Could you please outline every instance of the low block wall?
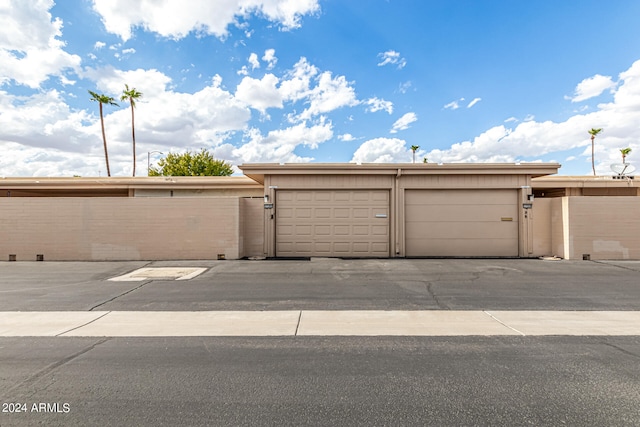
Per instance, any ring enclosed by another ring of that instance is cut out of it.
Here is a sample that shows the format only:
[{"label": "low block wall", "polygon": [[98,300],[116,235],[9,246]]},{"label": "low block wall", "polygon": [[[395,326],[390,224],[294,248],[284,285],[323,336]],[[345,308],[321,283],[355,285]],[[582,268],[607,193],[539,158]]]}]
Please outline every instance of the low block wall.
[{"label": "low block wall", "polygon": [[260,197],[258,198],[244,198],[240,199],[240,210],[242,221],[242,233],[240,241],[242,242],[242,254],[247,257],[256,256],[264,256],[264,199]]},{"label": "low block wall", "polygon": [[583,259],[583,255],[588,255],[591,260],[624,259],[640,259],[640,198],[636,197],[564,197],[560,199],[554,200],[552,207],[552,247],[560,249],[558,255],[568,259]]},{"label": "low block wall", "polygon": [[531,209],[531,213],[533,222],[533,256],[550,256],[555,255],[552,245],[552,223],[551,219],[552,211],[551,207],[554,199],[536,199],[533,204],[533,209]]},{"label": "low block wall", "polygon": [[[243,215],[243,206],[248,215],[255,211],[255,202],[244,202],[240,197],[120,198],[15,198],[0,198],[0,259],[8,260],[10,255],[15,255],[18,261],[29,260],[35,261],[38,254],[42,254],[45,260],[144,260],[181,259],[217,259],[219,254],[224,254],[226,259],[236,259],[245,256],[244,249],[254,252],[259,244],[262,253],[262,247]],[[260,212],[256,219],[262,220]],[[249,245],[243,244],[247,237]]]}]

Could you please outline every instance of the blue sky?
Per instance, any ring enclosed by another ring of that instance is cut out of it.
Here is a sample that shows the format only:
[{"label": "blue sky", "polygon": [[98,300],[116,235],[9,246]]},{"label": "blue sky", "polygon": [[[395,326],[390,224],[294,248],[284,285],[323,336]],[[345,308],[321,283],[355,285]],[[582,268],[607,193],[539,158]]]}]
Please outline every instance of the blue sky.
[{"label": "blue sky", "polygon": [[[145,175],[149,151],[166,153],[205,148],[235,165],[257,162],[412,162],[411,145],[418,145],[417,161],[427,158],[429,162],[560,162],[563,175],[591,175],[591,128],[605,129],[596,139],[596,167],[598,174],[611,175],[610,164],[621,162],[620,148],[631,147],[630,163],[640,152],[640,3],[635,0],[598,1],[426,0],[136,0],[0,0],[0,176],[106,176],[106,171],[97,104],[89,100],[88,89],[114,97],[120,107],[105,106],[105,124],[112,176],[132,175],[131,116],[127,102],[118,101],[125,83],[144,93],[136,108],[137,175]],[[163,156],[153,152],[152,162]]]}]

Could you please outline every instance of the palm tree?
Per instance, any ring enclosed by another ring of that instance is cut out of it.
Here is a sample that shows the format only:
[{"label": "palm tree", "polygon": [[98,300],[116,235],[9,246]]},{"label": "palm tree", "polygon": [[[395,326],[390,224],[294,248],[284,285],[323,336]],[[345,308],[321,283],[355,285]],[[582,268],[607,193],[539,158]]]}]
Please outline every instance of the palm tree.
[{"label": "palm tree", "polygon": [[587,132],[591,135],[592,149],[592,168],[594,177],[596,175],[595,166],[595,154],[594,152],[595,148],[594,142],[596,134],[597,136],[603,129],[601,128],[593,128]]},{"label": "palm tree", "polygon": [[118,106],[119,105],[114,102],[114,98],[107,96],[103,94],[99,94],[95,92],[89,90],[91,97],[91,101],[99,102],[99,108],[101,123],[101,127],[104,146],[106,166],[107,170],[107,174],[110,178],[110,170],[109,163],[107,146],[105,130],[104,125],[103,108],[103,104]]},{"label": "palm tree", "polygon": [[626,156],[629,155],[632,150],[631,148],[623,148],[625,149],[620,149],[620,151],[622,155],[623,164],[626,164]]},{"label": "palm tree", "polygon": [[416,145],[413,145],[409,148],[411,148],[413,155],[413,163],[415,163],[415,158],[416,152],[420,147]]},{"label": "palm tree", "polygon": [[133,175],[135,178],[136,164],[136,151],[134,117],[134,113],[135,101],[143,96],[142,92],[138,92],[135,88],[129,88],[128,84],[125,84],[125,88],[120,98],[122,102],[128,100],[130,104],[131,109],[132,123],[132,131],[133,153]]}]

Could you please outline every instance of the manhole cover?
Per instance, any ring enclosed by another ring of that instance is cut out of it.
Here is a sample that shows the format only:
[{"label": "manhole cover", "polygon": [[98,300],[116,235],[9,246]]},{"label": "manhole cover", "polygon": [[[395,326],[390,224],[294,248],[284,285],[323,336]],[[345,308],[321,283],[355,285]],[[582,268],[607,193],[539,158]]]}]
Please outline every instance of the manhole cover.
[{"label": "manhole cover", "polygon": [[156,280],[162,279],[167,280],[187,280],[195,277],[207,270],[207,268],[185,267],[148,267],[139,269],[124,275],[108,279],[111,281],[131,281]]}]

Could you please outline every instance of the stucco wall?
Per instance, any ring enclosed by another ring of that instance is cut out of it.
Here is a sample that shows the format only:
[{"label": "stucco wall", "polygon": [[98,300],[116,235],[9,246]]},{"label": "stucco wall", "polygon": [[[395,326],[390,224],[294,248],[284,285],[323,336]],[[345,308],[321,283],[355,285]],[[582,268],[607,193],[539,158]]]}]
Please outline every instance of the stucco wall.
[{"label": "stucco wall", "polygon": [[551,255],[565,258],[565,219],[568,207],[566,197],[556,198],[551,199]]},{"label": "stucco wall", "polygon": [[16,198],[0,198],[0,257],[6,261],[12,253],[19,260],[36,260],[36,254],[43,254],[45,260],[149,260],[172,259],[216,259],[220,253],[228,259],[242,258],[240,232],[241,228],[240,205],[242,199],[236,197],[154,198]]},{"label": "stucco wall", "polygon": [[552,234],[551,207],[553,199],[545,199],[539,198],[534,201],[531,212],[533,223],[533,252],[532,256],[550,256],[554,255],[554,251],[552,249]]},{"label": "stucco wall", "polygon": [[565,210],[565,251],[564,258],[569,259],[582,259],[587,253],[591,259],[640,259],[640,198],[636,197],[565,197],[563,201],[563,210]]},{"label": "stucco wall", "polygon": [[240,216],[242,219],[242,235],[240,240],[242,244],[241,254],[246,257],[260,256],[264,256],[264,200],[261,196],[260,198],[244,198],[240,199]]}]

